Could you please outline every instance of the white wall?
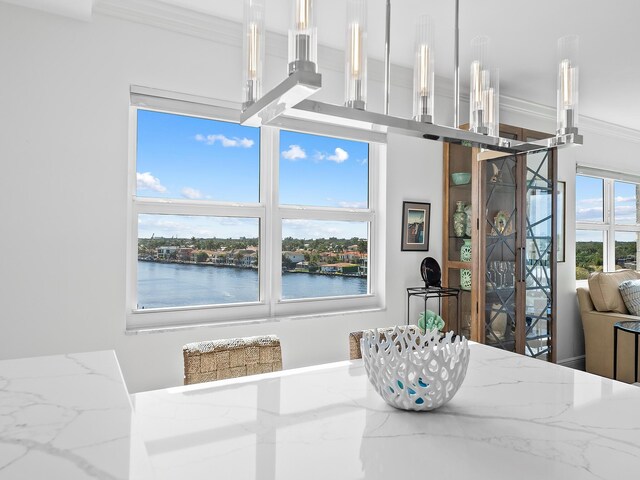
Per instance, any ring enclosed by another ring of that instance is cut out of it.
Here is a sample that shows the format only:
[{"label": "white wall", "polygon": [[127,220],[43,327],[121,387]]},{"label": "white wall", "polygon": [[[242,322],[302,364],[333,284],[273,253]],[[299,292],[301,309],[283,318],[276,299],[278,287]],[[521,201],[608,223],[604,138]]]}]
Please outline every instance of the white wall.
[{"label": "white wall", "polygon": [[[240,48],[96,14],[90,24],[0,3],[0,63],[5,71],[0,78],[0,157],[3,169],[0,173],[0,217],[2,224],[0,268],[0,358],[115,348],[131,392],[180,384],[182,376],[181,345],[192,341],[275,332],[282,339],[285,368],[346,359],[348,331],[405,322],[406,287],[420,284],[419,263],[427,254],[441,261],[442,213],[442,146],[438,143],[390,136],[388,146],[386,229],[386,311],[309,319],[289,319],[242,327],[208,327],[132,335],[125,335],[125,269],[128,151],[128,109],[130,84],[135,84],[240,102]],[[567,262],[559,267],[559,360],[581,355],[583,348],[573,286],[574,214],[567,208]],[[575,160],[633,170],[635,142],[619,142],[590,132],[584,148],[561,154],[560,179],[567,181],[567,198],[573,199]],[[403,200],[432,202],[430,252],[400,252],[401,205]],[[322,70],[325,86],[319,98],[341,104],[343,77],[338,71]],[[552,132],[553,120],[511,112],[503,114],[502,121]],[[392,89],[392,114],[410,116],[410,90],[396,86]],[[280,56],[268,60],[267,88],[282,80],[286,60]],[[449,98],[437,98],[437,122],[449,123]],[[370,82],[370,105],[380,111],[382,89],[380,82]]]},{"label": "white wall", "polygon": [[[348,331],[405,322],[405,287],[420,284],[419,263],[426,254],[441,260],[441,144],[390,137],[388,149],[388,191],[386,271],[388,288],[386,311],[308,319],[286,320],[242,327],[213,327],[134,335],[125,335],[125,270],[129,85],[134,84],[235,101],[240,101],[240,49],[105,16],[94,16],[92,23],[84,23],[0,3],[0,62],[6,69],[1,78],[0,152],[3,168],[0,177],[2,233],[0,237],[0,295],[1,313],[0,357],[5,358],[115,348],[131,392],[180,384],[182,376],[182,344],[192,341],[275,332],[282,339],[285,368],[348,359]],[[401,209],[403,200],[432,202],[431,252],[400,252]],[[336,85],[321,92],[326,100],[341,103],[342,74],[323,70],[326,85]],[[274,84],[281,79],[286,62],[280,57],[274,59],[266,81]],[[411,92],[394,89],[395,108],[408,110]],[[372,84],[372,96],[383,87]]]}]

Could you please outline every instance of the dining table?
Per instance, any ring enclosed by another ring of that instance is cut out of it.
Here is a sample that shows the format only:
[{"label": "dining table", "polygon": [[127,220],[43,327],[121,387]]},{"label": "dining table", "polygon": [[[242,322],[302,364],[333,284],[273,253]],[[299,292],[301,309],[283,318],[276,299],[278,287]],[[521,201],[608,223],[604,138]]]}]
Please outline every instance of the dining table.
[{"label": "dining table", "polygon": [[424,479],[615,480],[640,479],[640,391],[638,387],[470,341],[470,361],[464,382],[452,400],[436,410],[421,412],[399,410],[385,403],[369,380],[362,360],[344,361],[246,377],[138,393],[131,395],[136,427],[143,442],[154,479],[198,478],[255,480]]}]

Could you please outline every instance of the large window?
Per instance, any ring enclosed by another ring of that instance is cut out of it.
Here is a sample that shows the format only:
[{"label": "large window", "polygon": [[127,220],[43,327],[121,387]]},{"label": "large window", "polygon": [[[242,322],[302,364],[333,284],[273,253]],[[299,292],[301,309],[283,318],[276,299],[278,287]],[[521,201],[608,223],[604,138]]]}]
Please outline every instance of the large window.
[{"label": "large window", "polygon": [[612,271],[623,268],[638,269],[637,260],[640,235],[640,210],[638,200],[640,200],[640,179],[633,176],[599,170],[588,167],[578,167],[578,174],[576,178],[576,280],[585,280],[592,271]]},{"label": "large window", "polygon": [[265,127],[260,129],[238,125],[238,110],[174,98],[132,94],[131,242],[129,251],[128,328],[138,328],[207,322],[221,322],[348,311],[380,306],[380,275],[375,256],[378,227],[374,217],[379,200],[377,168],[381,148],[376,143]]}]

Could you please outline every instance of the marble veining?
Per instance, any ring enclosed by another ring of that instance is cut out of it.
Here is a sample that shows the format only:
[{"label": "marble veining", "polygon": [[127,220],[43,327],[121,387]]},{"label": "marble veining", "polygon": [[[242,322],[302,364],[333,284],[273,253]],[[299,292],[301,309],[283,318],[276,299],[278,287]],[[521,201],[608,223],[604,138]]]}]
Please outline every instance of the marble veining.
[{"label": "marble veining", "polygon": [[133,398],[135,411],[156,478],[201,477],[209,474],[226,479],[382,479],[391,478],[486,479],[639,479],[640,472],[640,388],[473,343],[467,377],[455,397],[445,406],[431,412],[406,412],[389,407],[369,384],[361,361],[345,362],[244,378],[136,394]]},{"label": "marble veining", "polygon": [[131,404],[113,351],[97,352],[39,357],[0,361],[0,479],[100,479],[109,480],[151,477],[145,451],[134,427]]}]

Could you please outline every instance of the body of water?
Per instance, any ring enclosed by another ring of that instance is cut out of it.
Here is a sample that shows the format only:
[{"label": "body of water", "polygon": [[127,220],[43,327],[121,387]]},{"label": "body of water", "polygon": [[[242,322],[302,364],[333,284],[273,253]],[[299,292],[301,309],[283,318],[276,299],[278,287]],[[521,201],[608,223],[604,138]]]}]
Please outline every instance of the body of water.
[{"label": "body of water", "polygon": [[[257,270],[248,269],[161,263],[138,261],[138,308],[157,308],[196,305],[219,304],[259,301],[259,279]],[[367,294],[367,278],[305,274],[301,273],[283,273],[283,298],[288,299]]]}]

